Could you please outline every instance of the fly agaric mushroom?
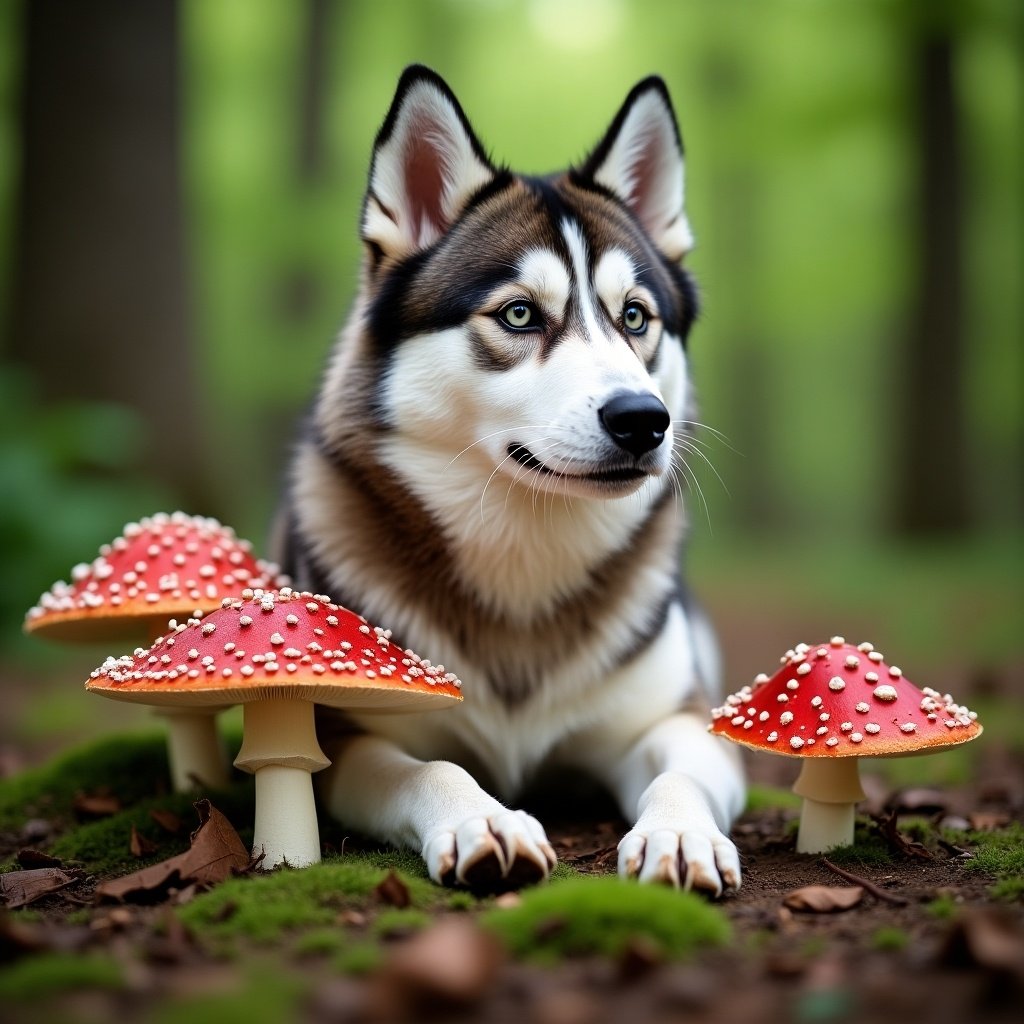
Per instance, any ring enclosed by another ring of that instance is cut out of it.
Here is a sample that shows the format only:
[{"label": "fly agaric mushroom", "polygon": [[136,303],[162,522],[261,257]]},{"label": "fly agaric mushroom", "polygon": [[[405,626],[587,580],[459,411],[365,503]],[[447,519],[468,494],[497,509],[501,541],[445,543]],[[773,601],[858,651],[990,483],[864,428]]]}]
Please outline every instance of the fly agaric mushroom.
[{"label": "fly agaric mushroom", "polygon": [[239,600],[226,599],[219,610],[177,626],[148,649],[105,662],[85,685],[90,691],[121,700],[172,706],[178,701],[215,708],[244,703],[244,738],[234,765],[256,775],[254,855],[265,854],[261,865],[267,869],[284,862],[297,867],[320,861],[320,848],[311,774],[330,764],[315,739],[314,704],[368,711],[417,711],[456,705],[462,699],[459,679],[391,642],[390,633],[322,596],[283,588],[279,591],[247,590]]},{"label": "fly agaric mushroom", "polygon": [[792,789],[804,799],[797,842],[797,852],[816,853],[853,842],[855,804],[864,797],[858,775],[858,757],[887,757],[936,752],[974,739],[983,731],[974,714],[931,688],[920,689],[907,680],[899,667],[888,665],[869,642],[854,647],[838,636],[818,645],[799,644],[781,658],[782,666],[771,678],[762,674],[713,711],[709,730],[751,748],[803,759],[801,771]]},{"label": "fly agaric mushroom", "polygon": [[[255,558],[250,543],[237,537],[233,530],[214,519],[177,513],[160,513],[126,525],[121,536],[103,547],[95,561],[74,566],[71,583],[57,582],[25,616],[25,631],[61,641],[84,642],[117,639],[148,642],[165,627],[169,616],[198,616],[220,607],[225,595],[236,596],[246,587],[280,587],[288,583],[274,565]],[[224,786],[228,778],[212,710],[185,706],[161,712],[168,724],[168,752],[173,789],[186,792],[199,780],[210,786]]]}]

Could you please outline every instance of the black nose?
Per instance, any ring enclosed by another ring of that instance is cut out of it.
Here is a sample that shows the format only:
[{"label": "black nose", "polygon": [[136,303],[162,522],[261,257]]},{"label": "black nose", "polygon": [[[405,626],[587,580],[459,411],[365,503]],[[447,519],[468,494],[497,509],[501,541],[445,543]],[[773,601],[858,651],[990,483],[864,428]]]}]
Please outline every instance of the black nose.
[{"label": "black nose", "polygon": [[652,394],[643,392],[620,392],[612,397],[598,412],[601,423],[618,446],[634,455],[639,456],[658,447],[662,442],[670,421],[670,415],[664,404]]}]

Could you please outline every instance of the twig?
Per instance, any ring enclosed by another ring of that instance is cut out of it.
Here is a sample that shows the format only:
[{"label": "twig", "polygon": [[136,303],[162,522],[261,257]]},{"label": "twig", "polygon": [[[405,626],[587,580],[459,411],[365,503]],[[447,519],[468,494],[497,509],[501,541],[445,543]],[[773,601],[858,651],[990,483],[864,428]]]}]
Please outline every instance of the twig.
[{"label": "twig", "polygon": [[879,887],[870,881],[845,870],[823,857],[821,861],[827,868],[848,881],[860,886],[877,898],[897,906],[905,906],[909,902],[906,898],[891,893]]}]

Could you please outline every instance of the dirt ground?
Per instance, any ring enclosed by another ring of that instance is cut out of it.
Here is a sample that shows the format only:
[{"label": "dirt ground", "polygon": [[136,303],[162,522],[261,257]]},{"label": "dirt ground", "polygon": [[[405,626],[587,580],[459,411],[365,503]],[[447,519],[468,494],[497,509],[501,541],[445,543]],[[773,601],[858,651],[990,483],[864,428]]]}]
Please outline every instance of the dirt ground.
[{"label": "dirt ground", "polygon": [[[743,887],[719,903],[734,926],[730,947],[701,952],[685,963],[667,963],[641,938],[615,959],[567,959],[552,967],[530,966],[491,949],[490,940],[474,923],[475,911],[447,912],[417,935],[398,931],[385,940],[383,964],[362,976],[343,976],[315,957],[296,957],[291,950],[258,950],[234,962],[212,959],[202,940],[179,926],[166,906],[90,907],[95,879],[85,879],[32,905],[35,920],[23,921],[15,910],[0,918],[0,959],[23,960],[42,950],[111,953],[126,966],[127,985],[116,991],[71,992],[54,1000],[13,1004],[0,1015],[10,1021],[177,1020],[173,1007],[192,997],[216,1000],[245,986],[254,967],[298,978],[293,1004],[285,1011],[267,1004],[247,1014],[249,1024],[278,1020],[375,1022],[407,1020],[524,1021],[553,1024],[631,1021],[755,1022],[926,1021],[930,1024],[1017,1021],[1024,992],[1024,906],[991,899],[991,877],[970,867],[971,850],[935,838],[938,824],[1001,827],[1021,816],[1020,789],[994,755],[974,783],[956,789],[893,794],[869,778],[868,812],[904,806],[933,838],[924,851],[892,838],[882,863],[842,861],[854,880],[840,876],[820,858],[793,853],[793,811],[772,806],[745,814],[733,831],[745,865]],[[584,874],[613,874],[622,822],[600,795],[582,791],[570,806],[534,801],[561,860]],[[824,913],[787,909],[785,894],[808,885],[851,887],[861,881],[868,887],[856,907]],[[465,961],[450,986],[440,965],[448,955]],[[27,837],[3,835],[0,858],[10,857]],[[368,928],[375,912],[345,919],[349,929]]]}]

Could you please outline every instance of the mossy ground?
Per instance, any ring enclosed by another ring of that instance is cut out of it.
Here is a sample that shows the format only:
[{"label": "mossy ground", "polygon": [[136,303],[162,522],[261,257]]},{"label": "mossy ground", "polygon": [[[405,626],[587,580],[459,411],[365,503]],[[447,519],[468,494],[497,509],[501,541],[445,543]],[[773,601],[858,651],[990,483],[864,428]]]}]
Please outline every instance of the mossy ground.
[{"label": "mossy ground", "polygon": [[631,942],[639,940],[651,944],[659,955],[677,959],[698,950],[727,945],[732,931],[723,913],[698,895],[655,886],[645,886],[611,877],[559,880],[524,893],[521,905],[509,910],[494,910],[484,915],[484,925],[493,930],[516,955],[549,964],[573,955],[600,954],[613,957],[621,954]]},{"label": "mossy ground", "polygon": [[[148,1019],[161,1023],[243,1020],[258,1024],[294,1019],[321,980],[372,976],[388,956],[390,947],[426,927],[442,912],[468,915],[499,937],[513,958],[554,971],[582,956],[617,962],[637,947],[668,963],[713,955],[760,959],[780,955],[780,944],[806,965],[823,956],[836,940],[827,920],[804,919],[792,936],[780,937],[776,917],[780,893],[807,881],[844,885],[812,858],[794,858],[788,829],[799,803],[786,788],[752,785],[746,820],[755,823],[745,856],[746,883],[741,893],[718,907],[695,895],[623,882],[594,871],[592,862],[564,853],[550,884],[524,892],[517,904],[434,886],[416,854],[382,848],[349,836],[338,823],[321,822],[326,852],[323,863],[306,869],[258,873],[232,879],[172,910],[136,911],[129,928],[141,948],[152,938],[183,927],[204,962],[226,972],[213,992],[191,993],[188,986],[163,993]],[[56,759],[52,764],[0,783],[0,860],[11,862],[20,845],[18,834],[28,818],[43,818],[53,833],[37,845],[97,878],[116,876],[184,850],[197,821],[190,796],[169,793],[162,734],[117,736]],[[901,820],[902,832],[940,853],[939,840],[970,850],[973,859],[921,867],[900,857],[868,819],[860,819],[854,845],[830,852],[830,860],[869,878],[910,878],[923,869],[946,881],[918,890],[916,925],[881,907],[859,928],[859,956],[907,956],[922,932],[949,927],[965,908],[961,895],[951,895],[948,886],[974,883],[973,893],[1019,905],[1024,871],[1024,829],[1018,823],[994,831],[940,832],[932,819]],[[135,983],[133,941],[113,951],[96,937],[83,952],[34,954],[0,969],[0,1001],[38,1009],[73,992],[125,993]],[[58,921],[102,937],[110,907],[65,906],[57,895],[10,917],[36,926]],[[209,796],[248,841],[252,807],[252,780],[240,776],[229,789]],[[109,817],[85,821],[75,809],[76,795],[105,791],[117,797],[123,808]],[[377,887],[393,871],[410,905],[395,907]],[[143,860],[130,853],[129,840],[132,826],[158,847]],[[153,820],[152,810],[172,811],[182,826],[172,835]],[[610,859],[599,870],[615,871]]]}]

